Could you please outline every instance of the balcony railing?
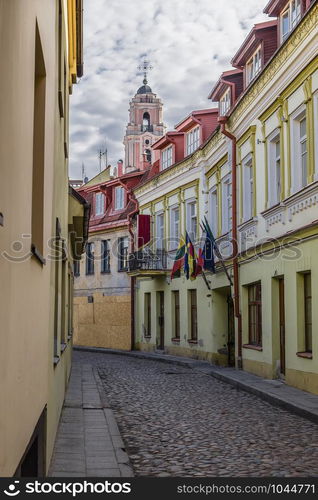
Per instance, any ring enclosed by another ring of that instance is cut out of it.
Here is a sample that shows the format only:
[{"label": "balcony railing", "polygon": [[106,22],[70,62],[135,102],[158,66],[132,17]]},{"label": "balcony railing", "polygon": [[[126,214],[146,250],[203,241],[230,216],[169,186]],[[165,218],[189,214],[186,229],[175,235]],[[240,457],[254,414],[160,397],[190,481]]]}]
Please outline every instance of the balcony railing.
[{"label": "balcony railing", "polygon": [[148,248],[146,248],[130,254],[129,259],[129,272],[142,271],[162,271],[167,270],[167,254],[166,250],[158,249],[153,251]]},{"label": "balcony railing", "polygon": [[153,132],[153,125],[141,125],[141,128],[142,132]]}]

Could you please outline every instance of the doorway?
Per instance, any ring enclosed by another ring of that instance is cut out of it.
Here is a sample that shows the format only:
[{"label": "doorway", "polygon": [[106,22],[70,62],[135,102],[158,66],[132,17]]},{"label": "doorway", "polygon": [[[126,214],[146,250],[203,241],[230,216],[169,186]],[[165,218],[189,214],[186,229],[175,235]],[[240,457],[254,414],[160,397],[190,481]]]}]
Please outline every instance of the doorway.
[{"label": "doorway", "polygon": [[227,346],[228,362],[228,366],[233,367],[231,366],[235,366],[235,328],[234,309],[234,305],[232,296],[228,296],[227,302],[228,304],[228,331]]},{"label": "doorway", "polygon": [[165,321],[164,314],[164,292],[162,291],[157,292],[158,315],[158,320],[159,334],[157,337],[157,349],[162,350],[164,350],[164,319]]},{"label": "doorway", "polygon": [[283,377],[285,376],[286,366],[285,343],[285,286],[284,277],[279,280],[279,324],[280,346],[280,373]]}]

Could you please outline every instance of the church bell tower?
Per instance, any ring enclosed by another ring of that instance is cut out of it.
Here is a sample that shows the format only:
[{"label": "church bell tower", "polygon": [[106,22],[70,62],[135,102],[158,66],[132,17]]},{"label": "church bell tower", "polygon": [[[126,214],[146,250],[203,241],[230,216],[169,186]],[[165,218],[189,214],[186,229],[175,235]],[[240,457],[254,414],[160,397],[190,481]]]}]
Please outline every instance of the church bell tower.
[{"label": "church bell tower", "polygon": [[136,170],[144,170],[151,163],[157,160],[157,152],[151,151],[151,145],[164,135],[165,129],[163,122],[163,105],[161,101],[152,90],[148,84],[147,75],[148,71],[152,69],[148,61],[144,61],[141,68],[144,73],[143,85],[137,91],[130,103],[129,114],[129,121],[124,139],[125,153],[125,172],[127,173]]}]

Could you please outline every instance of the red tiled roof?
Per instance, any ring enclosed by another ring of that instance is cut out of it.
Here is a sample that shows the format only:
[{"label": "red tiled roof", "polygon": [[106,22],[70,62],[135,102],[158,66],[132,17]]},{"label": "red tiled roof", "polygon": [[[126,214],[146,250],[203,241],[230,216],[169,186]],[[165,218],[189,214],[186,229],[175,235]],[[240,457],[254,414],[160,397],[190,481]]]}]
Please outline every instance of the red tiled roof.
[{"label": "red tiled roof", "polygon": [[254,25],[254,26],[242,44],[233,58],[231,64],[235,67],[241,68],[246,62],[256,49],[262,40],[262,35],[265,31],[270,30],[275,31],[275,36],[276,38],[276,33],[278,21],[277,20],[273,20]]}]

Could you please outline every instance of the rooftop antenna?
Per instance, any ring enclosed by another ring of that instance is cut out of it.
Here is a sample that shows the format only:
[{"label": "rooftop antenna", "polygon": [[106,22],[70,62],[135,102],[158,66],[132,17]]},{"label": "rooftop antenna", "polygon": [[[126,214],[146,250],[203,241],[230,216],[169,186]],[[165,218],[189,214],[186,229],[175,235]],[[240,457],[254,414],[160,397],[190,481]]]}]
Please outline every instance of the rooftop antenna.
[{"label": "rooftop antenna", "polygon": [[82,162],[82,179],[84,182],[85,174],[85,169],[84,162]]},{"label": "rooftop antenna", "polygon": [[105,143],[105,149],[103,152],[101,148],[98,153],[99,161],[99,170],[101,173],[102,169],[102,159],[104,156],[105,160],[105,169],[107,166],[107,157],[108,151]]},{"label": "rooftop antenna", "polygon": [[147,85],[148,81],[147,78],[148,72],[152,70],[153,68],[153,67],[148,60],[144,59],[143,63],[137,67],[138,70],[143,72],[144,76],[143,84],[146,85]]}]

